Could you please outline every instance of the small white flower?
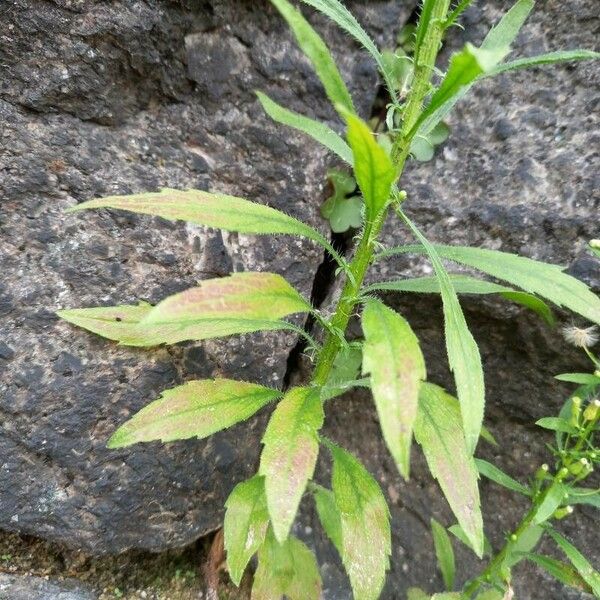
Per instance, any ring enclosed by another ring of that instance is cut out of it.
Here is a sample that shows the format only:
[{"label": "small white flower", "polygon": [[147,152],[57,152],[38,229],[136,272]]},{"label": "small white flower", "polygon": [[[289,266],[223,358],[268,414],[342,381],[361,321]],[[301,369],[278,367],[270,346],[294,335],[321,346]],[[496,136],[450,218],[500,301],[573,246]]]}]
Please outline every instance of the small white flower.
[{"label": "small white flower", "polygon": [[582,328],[571,325],[567,325],[562,328],[563,336],[567,342],[576,347],[588,348],[596,344],[599,338],[596,326],[592,326],[587,328]]}]

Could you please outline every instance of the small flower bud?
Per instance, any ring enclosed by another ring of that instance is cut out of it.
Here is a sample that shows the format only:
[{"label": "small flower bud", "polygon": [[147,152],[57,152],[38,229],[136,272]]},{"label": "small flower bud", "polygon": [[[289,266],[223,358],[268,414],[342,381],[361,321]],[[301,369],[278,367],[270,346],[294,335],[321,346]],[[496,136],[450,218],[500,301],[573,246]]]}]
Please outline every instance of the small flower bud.
[{"label": "small flower bud", "polygon": [[399,202],[403,202],[407,197],[407,193],[405,190],[401,190],[397,193],[396,197]]},{"label": "small flower bud", "polygon": [[594,376],[599,377],[600,379],[600,369],[598,369],[594,371]]},{"label": "small flower bud", "polygon": [[552,518],[560,520],[572,514],[574,511],[573,507],[569,505],[569,506],[562,507],[558,509],[553,513]]},{"label": "small flower bud", "polygon": [[560,480],[564,479],[569,473],[569,469],[565,467],[564,467],[560,469],[557,475],[557,479]]},{"label": "small flower bud", "polygon": [[536,480],[541,480],[545,479],[549,471],[549,467],[548,465],[544,463],[539,468],[536,472],[535,477]]},{"label": "small flower bud", "polygon": [[593,239],[589,241],[589,243],[590,247],[596,249],[600,249],[600,239]]},{"label": "small flower bud", "polygon": [[592,421],[598,418],[600,414],[600,399],[596,399],[591,401],[583,412],[583,416],[584,420],[588,421]]},{"label": "small flower bud", "polygon": [[514,533],[510,535],[510,541],[512,542],[516,542],[518,538],[516,534],[515,535]]}]

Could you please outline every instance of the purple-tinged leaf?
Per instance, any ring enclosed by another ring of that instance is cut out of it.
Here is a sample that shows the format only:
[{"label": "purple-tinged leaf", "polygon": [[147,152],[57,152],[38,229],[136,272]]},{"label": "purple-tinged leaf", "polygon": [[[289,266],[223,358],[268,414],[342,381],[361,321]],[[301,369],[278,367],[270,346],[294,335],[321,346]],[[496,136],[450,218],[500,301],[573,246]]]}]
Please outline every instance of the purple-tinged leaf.
[{"label": "purple-tinged leaf", "polygon": [[328,442],[333,459],[332,486],[341,521],[341,558],[351,583],[355,600],[376,600],[382,590],[391,552],[391,538],[388,507],[378,484],[360,462],[348,452]]},{"label": "purple-tinged leaf", "polygon": [[482,557],[484,544],[483,527],[478,486],[478,474],[473,457],[466,446],[460,412],[455,399],[447,394],[441,387],[428,383],[422,383],[420,392],[419,408],[415,425],[415,438],[422,448],[432,475],[436,478],[460,525],[477,555]]},{"label": "purple-tinged leaf", "polygon": [[262,441],[264,445],[261,458],[259,473],[265,477],[265,485],[268,509],[276,538],[282,542],[287,538],[307,483],[313,474],[318,454],[319,445],[317,432],[323,424],[324,416],[319,388],[298,387],[290,390],[278,404],[270,419]]},{"label": "purple-tinged leaf", "polygon": [[250,559],[264,542],[269,523],[269,519],[264,488],[264,480],[260,475],[256,475],[249,480],[239,483],[232,491],[225,504],[226,508],[224,523],[224,542],[227,555],[227,563],[229,574],[236,586],[240,584],[244,571]]},{"label": "purple-tinged leaf", "polygon": [[226,379],[192,380],[182,385],[163,392],[162,397],[146,406],[117,430],[106,445],[110,448],[118,448],[131,445],[135,443],[159,440],[166,442],[191,438],[203,438],[248,418],[265,405],[281,395],[279,391],[251,383]]},{"label": "purple-tinged leaf", "polygon": [[367,300],[362,316],[362,326],[365,337],[363,349],[363,374],[371,374],[371,386],[384,438],[401,474],[408,480],[410,468],[410,452],[412,441],[414,421],[416,419],[420,384],[426,377],[425,363],[417,338],[407,321],[400,315],[377,300]]}]

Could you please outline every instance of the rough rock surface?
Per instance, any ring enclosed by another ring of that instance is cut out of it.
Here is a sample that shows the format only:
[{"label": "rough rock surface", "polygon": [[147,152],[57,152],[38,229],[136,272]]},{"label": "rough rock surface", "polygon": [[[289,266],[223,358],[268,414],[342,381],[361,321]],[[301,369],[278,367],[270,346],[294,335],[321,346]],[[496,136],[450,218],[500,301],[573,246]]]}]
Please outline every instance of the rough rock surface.
[{"label": "rough rock surface", "polygon": [[[124,0],[109,3],[86,0],[16,0],[0,4],[0,173],[0,252],[3,276],[0,285],[0,470],[0,528],[48,538],[93,553],[118,552],[128,548],[158,550],[187,544],[220,524],[224,501],[234,484],[256,469],[260,432],[256,420],[204,442],[140,446],[124,451],[109,451],[103,446],[116,425],[171,386],[196,377],[228,376],[280,386],[294,335],[260,335],[147,351],[122,348],[59,321],[53,313],[57,308],[156,301],[199,280],[242,270],[268,270],[281,273],[308,296],[324,252],[309,242],[288,238],[256,239],[123,214],[103,212],[68,217],[64,209],[91,197],[172,187],[217,190],[261,201],[322,227],[318,214],[329,156],[314,144],[269,122],[257,103],[253,90],[260,89],[297,110],[327,120],[335,119],[317,80],[283,22],[266,1]],[[327,24],[326,38],[337,51],[362,113],[368,113],[378,86],[374,66],[338,30]],[[355,3],[375,36],[391,38],[392,29],[383,27],[408,17],[401,4],[390,2]]]},{"label": "rough rock surface", "polygon": [[52,581],[40,577],[8,575],[0,574],[0,600],[96,600],[97,596],[85,586],[79,582],[75,580]]},{"label": "rough rock surface", "polygon": [[[459,105],[449,121],[453,133],[431,162],[411,164],[401,185],[410,195],[405,209],[433,242],[483,246],[562,264],[600,293],[600,262],[585,250],[587,240],[599,237],[599,142],[600,70],[596,62],[572,66],[549,67],[511,74],[486,82]],[[542,463],[552,461],[544,446],[552,437],[533,425],[538,418],[556,414],[572,387],[553,381],[554,374],[590,368],[582,353],[568,347],[557,329],[551,330],[529,311],[492,297],[483,299],[463,298],[463,308],[482,353],[487,385],[487,424],[500,442],[499,449],[482,443],[478,453],[524,482]],[[365,393],[360,392],[336,400],[328,407],[327,434],[360,456],[378,478],[390,502],[393,520],[393,560],[384,598],[404,598],[407,587],[418,584],[432,592],[444,588],[435,564],[429,521],[431,515],[449,527],[454,521],[418,450],[414,448],[411,482],[403,482],[380,439],[377,417]],[[527,55],[555,49],[583,47],[598,50],[597,32],[600,21],[596,2],[583,0],[569,6],[554,0],[540,4],[518,39],[514,56]],[[428,379],[452,389],[443,342],[441,304],[435,297],[387,295],[385,300],[402,312],[413,325],[427,356]],[[485,480],[481,483],[486,531],[497,549],[526,506],[519,497]],[[347,599],[349,595],[340,567],[307,502],[307,514],[298,532],[316,542],[331,598]],[[516,571],[515,597],[523,600],[583,598],[582,593],[566,591],[539,569],[522,563]],[[448,38],[444,55],[468,41],[477,43],[509,3],[496,0],[468,9],[466,32],[455,30]],[[562,523],[561,529],[596,565],[600,565],[596,510],[578,506],[574,517]],[[432,273],[423,259],[408,257],[379,264],[372,274],[372,281]],[[414,242],[397,221],[389,222],[383,241],[390,246]],[[475,572],[477,561],[457,546],[462,579]],[[561,321],[570,322],[574,315],[558,312]],[[543,545],[542,551],[555,552],[552,542]]]}]

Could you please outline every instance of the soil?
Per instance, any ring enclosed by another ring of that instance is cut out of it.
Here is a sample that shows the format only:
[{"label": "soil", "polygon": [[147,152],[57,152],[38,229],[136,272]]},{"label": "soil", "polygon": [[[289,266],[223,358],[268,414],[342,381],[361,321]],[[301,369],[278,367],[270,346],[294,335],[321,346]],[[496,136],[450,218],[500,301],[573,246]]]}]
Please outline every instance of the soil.
[{"label": "soil", "polygon": [[246,576],[238,589],[231,584],[222,570],[216,595],[208,591],[203,573],[213,537],[205,538],[182,550],[174,550],[157,554],[133,551],[114,556],[92,558],[81,553],[62,549],[56,545],[36,538],[7,533],[0,533],[0,572],[21,575],[30,575],[58,580],[72,578],[82,581],[97,593],[99,600],[246,600],[250,596],[251,576]]}]

